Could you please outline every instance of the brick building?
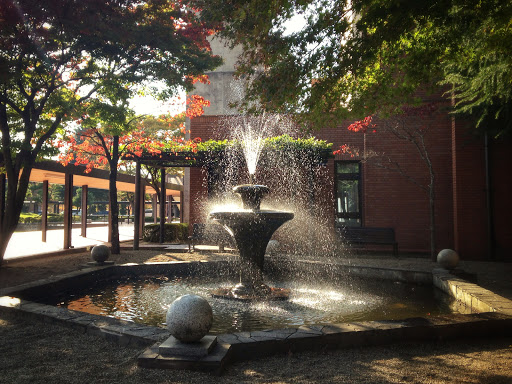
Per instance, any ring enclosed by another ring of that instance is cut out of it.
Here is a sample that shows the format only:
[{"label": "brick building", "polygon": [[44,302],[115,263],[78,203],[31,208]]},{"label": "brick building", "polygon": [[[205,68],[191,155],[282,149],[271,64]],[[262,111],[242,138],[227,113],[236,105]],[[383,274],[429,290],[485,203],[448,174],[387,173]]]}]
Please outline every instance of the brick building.
[{"label": "brick building", "polygon": [[[435,212],[436,250],[451,248],[458,251],[462,259],[481,260],[512,260],[512,225],[509,217],[512,212],[512,178],[510,169],[512,164],[512,142],[508,140],[491,140],[473,135],[471,126],[466,122],[450,116],[446,110],[446,99],[432,98],[428,101],[436,106],[435,111],[426,115],[409,117],[405,123],[408,128],[420,132],[429,131],[425,135],[425,146],[435,174]],[[352,154],[339,154],[319,172],[314,184],[304,186],[302,193],[309,194],[308,188],[312,188],[319,211],[333,228],[340,225],[394,228],[401,252],[428,253],[430,248],[429,171],[413,142],[400,139],[389,129],[383,129],[389,122],[377,122],[376,133],[370,128],[365,134],[348,131],[349,121],[335,123],[312,134],[334,144],[333,148],[348,144],[352,149]],[[218,123],[221,118],[234,112],[228,108],[230,88],[236,51],[229,51],[220,41],[214,41],[212,49],[225,58],[225,64],[210,75],[211,85],[198,85],[196,92],[211,100],[211,107],[207,108],[204,115],[187,122],[192,137],[219,138]],[[186,222],[204,222],[206,216],[202,207],[208,200],[207,174],[204,169],[192,168],[186,171],[185,179],[184,212]]]}]

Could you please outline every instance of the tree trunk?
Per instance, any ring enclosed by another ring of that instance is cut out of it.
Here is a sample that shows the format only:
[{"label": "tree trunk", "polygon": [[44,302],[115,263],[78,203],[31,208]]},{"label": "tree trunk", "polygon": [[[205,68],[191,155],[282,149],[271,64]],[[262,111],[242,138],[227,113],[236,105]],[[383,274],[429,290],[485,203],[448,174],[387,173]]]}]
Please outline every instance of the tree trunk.
[{"label": "tree trunk", "polygon": [[117,167],[119,159],[119,136],[114,136],[113,139],[114,139],[112,156],[110,161],[109,188],[109,195],[111,214],[111,231],[112,229],[111,238],[111,254],[120,254],[119,228],[118,219],[119,213],[119,209],[117,197]]},{"label": "tree trunk", "polygon": [[26,152],[19,154],[23,159],[18,162],[23,164],[21,171],[15,166],[14,162],[10,161],[10,167],[4,162],[8,178],[7,187],[7,194],[5,202],[5,210],[1,227],[0,238],[0,267],[3,262],[7,246],[18,224],[21,212],[23,208],[23,204],[27,191],[31,173],[34,163],[31,154]]},{"label": "tree trunk", "polygon": [[2,265],[6,249],[14,230],[9,231],[5,229],[4,228],[0,234],[0,266]]}]

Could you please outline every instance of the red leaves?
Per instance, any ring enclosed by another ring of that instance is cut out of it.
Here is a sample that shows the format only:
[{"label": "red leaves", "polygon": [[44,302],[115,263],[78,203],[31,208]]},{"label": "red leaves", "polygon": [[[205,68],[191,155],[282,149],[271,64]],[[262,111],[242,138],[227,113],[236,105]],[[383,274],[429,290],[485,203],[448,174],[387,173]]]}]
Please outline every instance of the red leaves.
[{"label": "red leaves", "polygon": [[210,102],[202,96],[196,95],[189,95],[187,99],[187,103],[186,116],[192,118],[200,116],[204,114],[204,107],[210,107]]},{"label": "red leaves", "polygon": [[[366,133],[369,127],[370,128],[375,128],[377,124],[372,124],[372,116],[368,116],[363,119],[364,120],[356,121],[349,125],[347,129],[354,132],[361,132]],[[375,130],[372,131],[375,132]]]},{"label": "red leaves", "polygon": [[359,156],[359,151],[356,149],[349,146],[345,144],[344,144],[340,146],[338,150],[333,151],[333,155],[341,155],[346,154],[353,158],[353,157],[358,156]]},{"label": "red leaves", "polygon": [[205,74],[201,75],[195,76],[187,76],[187,80],[188,80],[193,84],[197,84],[195,83],[199,82],[203,84],[210,84],[209,76]]}]

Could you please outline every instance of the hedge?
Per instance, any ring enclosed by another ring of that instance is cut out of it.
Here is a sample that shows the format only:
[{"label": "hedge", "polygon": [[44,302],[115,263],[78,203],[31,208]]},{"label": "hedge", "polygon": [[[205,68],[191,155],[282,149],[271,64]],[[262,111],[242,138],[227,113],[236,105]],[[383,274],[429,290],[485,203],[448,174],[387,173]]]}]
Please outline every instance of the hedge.
[{"label": "hedge", "polygon": [[[180,243],[186,241],[188,238],[189,232],[188,223],[165,223],[164,242],[169,243]],[[160,224],[148,224],[150,225],[145,225],[143,235],[143,240],[149,242],[160,242]]]},{"label": "hedge", "polygon": [[[24,224],[41,223],[42,220],[41,215],[33,213],[21,213],[20,216],[19,223]],[[47,215],[47,219],[49,223],[62,223],[64,220],[64,213],[58,214],[51,214],[51,213]],[[73,216],[73,222],[80,222],[80,216]]]}]

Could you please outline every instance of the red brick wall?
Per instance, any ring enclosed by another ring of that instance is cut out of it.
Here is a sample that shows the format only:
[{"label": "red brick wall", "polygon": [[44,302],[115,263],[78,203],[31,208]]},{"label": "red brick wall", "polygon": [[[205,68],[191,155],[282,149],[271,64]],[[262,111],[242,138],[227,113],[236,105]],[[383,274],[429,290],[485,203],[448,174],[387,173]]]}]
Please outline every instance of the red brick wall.
[{"label": "red brick wall", "polygon": [[[417,123],[430,126],[426,144],[436,173],[436,207],[435,211],[437,250],[448,248],[456,249],[463,259],[488,259],[484,148],[482,140],[477,140],[467,134],[469,125],[461,121],[454,121],[446,112],[429,117],[424,117]],[[430,223],[428,197],[426,192],[397,172],[377,167],[371,158],[362,166],[363,178],[362,184],[363,198],[362,214],[364,227],[394,227],[401,252],[417,252],[428,253],[430,248],[429,227]],[[367,135],[351,132],[346,129],[351,122],[345,121],[314,133],[316,137],[334,143],[334,148],[344,144],[360,150],[372,150],[399,163],[406,175],[413,176],[424,186],[428,186],[428,170],[412,144],[398,139],[377,127],[377,132],[368,131]],[[510,215],[512,211],[510,165],[512,161],[511,142],[491,142],[490,155],[494,226],[497,258],[512,259],[512,235]],[[330,160],[327,166],[316,171],[315,198],[321,212],[327,222],[334,223],[334,161]],[[191,172],[191,222],[203,222],[207,216],[198,203],[207,197],[205,175],[200,169],[193,168]],[[203,116],[191,120],[191,137],[200,137],[204,140],[222,137],[221,133],[211,131],[217,124],[219,116]],[[336,160],[355,160],[362,156],[337,155]],[[269,179],[263,173],[259,177]]]},{"label": "red brick wall", "polygon": [[[371,128],[366,134],[348,131],[347,127],[351,122],[347,121],[334,128],[322,129],[316,136],[334,143],[335,148],[345,144],[359,151],[360,156],[340,155],[336,159],[343,160],[361,159],[364,150],[377,152],[376,156],[363,163],[362,174],[363,226],[374,227],[394,227],[401,251],[413,251],[428,252],[430,245],[429,234],[430,222],[428,193],[395,171],[376,166],[377,160],[387,158],[399,164],[405,174],[413,177],[426,187],[429,183],[429,174],[425,164],[412,143],[398,139],[393,135],[379,127],[378,121],[375,134]],[[453,222],[451,196],[451,120],[445,115],[439,115],[427,122],[423,118],[421,123],[429,125],[429,132],[427,136],[427,147],[432,159],[436,175],[436,215],[437,245],[439,249],[450,247],[453,242]]]},{"label": "red brick wall", "polygon": [[476,259],[485,259],[487,255],[487,228],[484,148],[482,139],[478,139],[469,134],[468,124],[462,121],[455,121],[453,125],[453,191],[454,213],[454,230],[455,234],[454,249],[460,254],[461,258]]}]

